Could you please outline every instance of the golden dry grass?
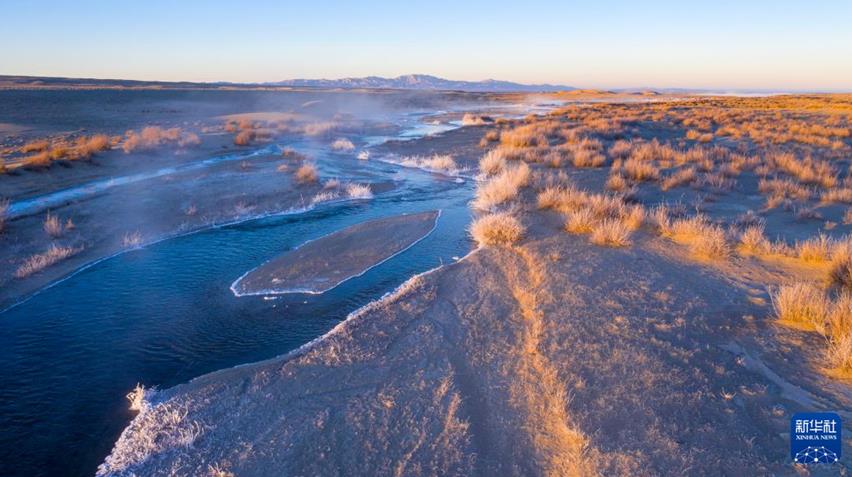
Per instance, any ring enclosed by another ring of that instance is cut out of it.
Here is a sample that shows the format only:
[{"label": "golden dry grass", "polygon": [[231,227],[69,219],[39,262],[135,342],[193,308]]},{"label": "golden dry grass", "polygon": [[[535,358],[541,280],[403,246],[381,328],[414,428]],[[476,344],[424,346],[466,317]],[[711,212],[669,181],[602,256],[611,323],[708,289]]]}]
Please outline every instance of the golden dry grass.
[{"label": "golden dry grass", "polygon": [[503,204],[517,197],[521,188],[527,186],[531,178],[531,168],[523,162],[516,166],[507,168],[500,173],[489,180],[478,185],[476,193],[476,197],[473,202],[474,207],[481,210],[487,210],[499,205]]},{"label": "golden dry grass", "polygon": [[621,221],[616,219],[606,219],[594,225],[590,237],[591,242],[601,246],[622,247],[630,244],[630,230],[627,225]]},{"label": "golden dry grass", "polygon": [[812,283],[798,282],[780,287],[772,294],[772,303],[776,319],[782,324],[803,330],[816,332],[826,337],[826,347],[824,352],[825,362],[824,367],[829,375],[844,379],[852,379],[852,295],[847,291],[842,292],[833,300],[821,289]]},{"label": "golden dry grass", "polygon": [[740,235],[739,246],[740,250],[748,254],[761,255],[769,253],[772,249],[772,245],[768,239],[764,235],[764,225],[751,225],[744,230]]},{"label": "golden dry grass", "polygon": [[772,296],[772,304],[777,319],[788,324],[807,330],[811,330],[824,333],[829,316],[831,304],[821,289],[812,283],[801,282],[790,285],[781,286]]},{"label": "golden dry grass", "polygon": [[655,220],[660,228],[661,233],[678,243],[686,244],[694,256],[705,259],[724,259],[730,255],[730,247],[723,229],[718,225],[711,223],[704,215],[697,215],[692,217],[670,220],[666,215],[665,208],[658,208],[655,212]]},{"label": "golden dry grass", "polygon": [[318,173],[316,167],[312,164],[308,163],[304,163],[294,172],[294,177],[297,182],[301,184],[308,184],[317,182],[318,178]]},{"label": "golden dry grass", "polygon": [[29,257],[17,268],[14,274],[17,279],[25,278],[72,256],[80,252],[83,248],[66,247],[58,246],[54,244],[46,251],[40,254],[36,254]]},{"label": "golden dry grass", "polygon": [[583,208],[578,210],[572,211],[567,213],[565,227],[566,231],[576,234],[591,233],[597,224],[598,220],[593,211],[588,208]]},{"label": "golden dry grass", "polygon": [[469,231],[471,235],[480,246],[499,245],[510,245],[520,240],[524,236],[525,229],[518,219],[509,213],[502,212],[488,214],[477,218],[471,225]]}]

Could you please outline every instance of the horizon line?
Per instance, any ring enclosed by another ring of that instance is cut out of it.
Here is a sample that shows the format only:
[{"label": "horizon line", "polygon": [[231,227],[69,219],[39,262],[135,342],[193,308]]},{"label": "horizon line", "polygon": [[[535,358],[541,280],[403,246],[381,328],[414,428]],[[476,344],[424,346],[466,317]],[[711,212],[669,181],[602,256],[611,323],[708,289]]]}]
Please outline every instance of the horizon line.
[{"label": "horizon line", "polygon": [[[580,86],[548,82],[540,82],[530,83],[499,79],[493,77],[480,80],[468,80],[452,79],[427,73],[411,73],[392,76],[369,75],[365,76],[344,76],[335,78],[315,77],[302,77],[273,80],[253,81],[204,80],[182,80],[145,79],[114,77],[80,76],[47,76],[27,74],[16,74],[0,73],[0,78],[23,78],[63,80],[120,81],[144,83],[186,84],[209,85],[273,86],[277,83],[292,81],[340,81],[350,79],[357,79],[376,78],[390,80],[413,76],[426,76],[444,81],[469,83],[502,82],[528,87],[541,86],[563,88],[567,91],[574,90],[588,90],[622,92],[658,91],[701,92],[777,93],[782,94],[808,93],[815,94],[852,94],[852,88],[845,89],[831,88],[784,88],[762,87],[747,88],[739,87],[674,86],[622,86],[610,87]],[[404,89],[402,88],[379,88],[362,87],[353,89]]]}]

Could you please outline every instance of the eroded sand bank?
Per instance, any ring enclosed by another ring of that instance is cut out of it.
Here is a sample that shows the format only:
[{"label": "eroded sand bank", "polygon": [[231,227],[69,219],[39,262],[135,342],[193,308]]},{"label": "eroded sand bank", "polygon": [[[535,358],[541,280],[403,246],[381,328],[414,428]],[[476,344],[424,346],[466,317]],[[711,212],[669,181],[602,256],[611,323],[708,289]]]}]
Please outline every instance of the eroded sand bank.
[{"label": "eroded sand bank", "polygon": [[271,260],[241,277],[230,288],[238,296],[248,295],[294,293],[322,293],[351,278],[359,275],[410,247],[427,236],[436,226],[440,211],[431,211],[373,220],[361,223],[308,242]]},{"label": "eroded sand bank", "polygon": [[[290,356],[214,373],[154,395],[121,437],[101,470],[101,475],[200,475],[212,467],[243,475],[733,475],[786,474],[786,410],[800,407],[764,376],[749,369],[727,346],[732,342],[750,342],[755,323],[743,317],[760,314],[745,284],[734,284],[720,272],[700,269],[655,247],[653,239],[640,239],[631,250],[602,249],[566,234],[550,235],[558,220],[531,222],[531,236],[517,247],[478,250],[465,259],[409,281],[398,292],[356,313],[326,336]],[[821,382],[808,387],[840,409],[850,404]]]}]

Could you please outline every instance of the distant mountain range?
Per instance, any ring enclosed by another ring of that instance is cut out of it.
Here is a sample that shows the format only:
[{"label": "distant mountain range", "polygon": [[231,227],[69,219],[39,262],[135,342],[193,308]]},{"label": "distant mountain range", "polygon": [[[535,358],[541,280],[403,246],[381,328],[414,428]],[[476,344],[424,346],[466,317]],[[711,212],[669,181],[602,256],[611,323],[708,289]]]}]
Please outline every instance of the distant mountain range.
[{"label": "distant mountain range", "polygon": [[277,86],[331,88],[360,89],[400,89],[423,90],[453,90],[477,92],[548,92],[572,90],[576,88],[570,86],[547,84],[524,84],[490,79],[481,81],[464,81],[450,80],[429,75],[417,74],[388,78],[372,76],[358,78],[326,79],[294,79],[268,83],[264,85]]}]

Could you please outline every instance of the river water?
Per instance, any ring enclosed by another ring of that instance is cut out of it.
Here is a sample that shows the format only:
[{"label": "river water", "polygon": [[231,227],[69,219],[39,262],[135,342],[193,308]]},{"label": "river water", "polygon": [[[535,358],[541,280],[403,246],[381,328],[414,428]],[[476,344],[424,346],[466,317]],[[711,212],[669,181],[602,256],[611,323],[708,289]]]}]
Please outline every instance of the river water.
[{"label": "river water", "polygon": [[[471,217],[467,205],[472,193],[473,183],[378,161],[361,161],[317,154],[318,167],[344,179],[351,173],[375,182],[393,180],[398,186],[369,200],[322,204],[309,211],[264,217],[172,238],[104,260],[46,289],[0,315],[0,475],[92,475],[132,416],[124,395],[137,384],[167,388],[208,372],[284,354],[327,332],[352,311],[390,291],[411,276],[464,256],[472,247],[465,231]],[[246,271],[297,245],[356,223],[375,218],[436,209],[443,210],[435,231],[415,246],[361,275],[321,295],[296,294],[271,297],[235,297],[228,286]],[[400,136],[415,137],[419,133],[435,132],[436,128],[418,126],[419,131],[404,130]],[[98,184],[96,194],[123,185],[119,182]],[[19,207],[39,206],[38,199]],[[132,177],[133,182],[149,179],[143,175]],[[59,194],[88,193],[83,189]]]}]

